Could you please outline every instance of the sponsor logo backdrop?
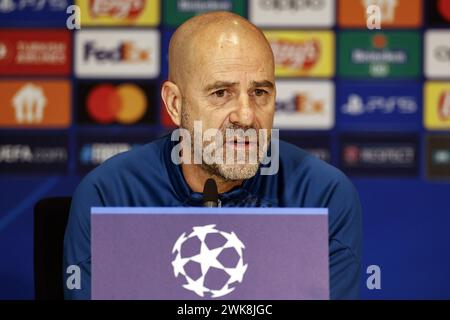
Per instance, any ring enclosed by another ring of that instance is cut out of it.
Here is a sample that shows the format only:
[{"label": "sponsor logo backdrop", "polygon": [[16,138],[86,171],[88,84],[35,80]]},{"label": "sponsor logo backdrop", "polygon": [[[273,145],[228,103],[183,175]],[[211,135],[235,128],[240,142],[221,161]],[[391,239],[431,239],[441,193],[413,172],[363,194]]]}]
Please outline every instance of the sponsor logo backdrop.
[{"label": "sponsor logo backdrop", "polygon": [[[167,78],[167,55],[169,38],[179,24],[201,12],[227,10],[246,17],[264,31],[275,53],[278,96],[276,103],[275,127],[282,129],[281,137],[344,171],[352,180],[359,192],[364,212],[364,254],[362,264],[361,292],[362,298],[450,298],[450,277],[450,258],[448,254],[431,256],[428,252],[448,252],[450,243],[447,229],[450,224],[448,198],[450,188],[450,0],[238,0],[26,0],[0,0],[0,214],[0,298],[33,298],[32,213],[34,203],[42,197],[71,195],[82,177],[109,157],[146,143],[171,131],[173,125],[162,107],[159,95],[160,84]],[[365,268],[372,264],[380,265],[382,272],[382,290],[367,290]],[[366,7],[373,4],[381,6],[382,30],[367,30],[366,25]],[[66,29],[67,7],[74,4],[81,8],[81,30]]]}]

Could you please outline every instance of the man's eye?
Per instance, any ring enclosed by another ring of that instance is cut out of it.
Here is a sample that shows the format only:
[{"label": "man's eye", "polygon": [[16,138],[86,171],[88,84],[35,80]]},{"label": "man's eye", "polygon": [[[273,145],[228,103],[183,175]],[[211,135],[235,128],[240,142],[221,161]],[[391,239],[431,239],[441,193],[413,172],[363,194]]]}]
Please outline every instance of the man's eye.
[{"label": "man's eye", "polygon": [[262,89],[256,89],[254,93],[255,93],[256,96],[262,96],[268,92]]},{"label": "man's eye", "polygon": [[215,91],[213,94],[217,97],[221,98],[225,96],[226,92],[226,90],[222,89],[221,90]]}]

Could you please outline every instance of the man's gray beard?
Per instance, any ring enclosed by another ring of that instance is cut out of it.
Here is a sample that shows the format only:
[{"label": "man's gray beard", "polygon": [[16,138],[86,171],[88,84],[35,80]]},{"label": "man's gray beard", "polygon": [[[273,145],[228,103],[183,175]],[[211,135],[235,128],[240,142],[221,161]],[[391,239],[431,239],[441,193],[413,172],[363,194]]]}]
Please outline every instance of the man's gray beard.
[{"label": "man's gray beard", "polygon": [[260,163],[259,158],[257,163],[233,164],[219,164],[215,163],[211,164],[207,164],[203,159],[202,167],[206,170],[212,174],[220,177],[226,181],[244,180],[253,177],[257,173]]},{"label": "man's gray beard", "polygon": [[[221,178],[226,181],[244,180],[253,177],[257,172],[268,147],[270,139],[270,135],[265,142],[258,141],[256,148],[258,153],[256,163],[252,163],[238,164],[235,158],[234,164],[226,164],[226,161],[222,164],[213,163],[209,164],[205,159],[202,150],[200,157],[202,161],[201,167],[206,171],[213,175]],[[183,104],[181,111],[181,127],[188,130],[191,136],[194,137],[194,133],[193,122],[186,111],[187,107]],[[191,159],[195,159],[194,152],[195,151],[194,144],[194,139],[191,139]],[[265,143],[264,147],[260,149],[260,143]],[[249,158],[247,152],[246,153],[247,161]],[[203,151],[205,147],[203,143]],[[225,142],[225,136],[223,140]]]},{"label": "man's gray beard", "polygon": [[[256,147],[257,157],[256,162],[248,163],[250,160],[249,151],[242,154],[246,159],[242,159],[234,153],[234,148],[229,148],[235,155],[233,164],[227,164],[226,159],[226,147],[223,151],[224,156],[223,163],[212,163],[206,159],[203,154],[199,155],[202,159],[202,168],[213,175],[220,177],[226,181],[230,181],[243,180],[248,179],[256,175],[263,157],[267,149],[267,146],[260,151],[259,142]],[[194,147],[192,144],[191,148],[192,152],[192,157],[194,157]],[[269,144],[266,142],[265,147]],[[203,149],[204,151],[205,146],[204,144]],[[246,163],[241,163],[245,161]]]}]

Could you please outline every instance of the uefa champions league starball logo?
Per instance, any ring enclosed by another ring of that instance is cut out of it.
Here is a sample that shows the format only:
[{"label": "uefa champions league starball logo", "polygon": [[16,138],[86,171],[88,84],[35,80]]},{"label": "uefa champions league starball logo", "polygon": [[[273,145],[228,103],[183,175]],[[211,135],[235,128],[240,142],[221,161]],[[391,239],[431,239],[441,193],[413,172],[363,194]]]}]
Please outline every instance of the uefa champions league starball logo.
[{"label": "uefa champions league starball logo", "polygon": [[175,277],[183,277],[184,282],[183,287],[195,293],[201,297],[207,297],[216,298],[224,296],[234,291],[236,285],[242,281],[249,264],[244,264],[243,253],[245,246],[234,232],[226,232],[215,229],[216,225],[214,225],[195,226],[190,234],[183,233],[177,240],[174,245],[172,252],[175,256],[172,262],[173,269]]}]

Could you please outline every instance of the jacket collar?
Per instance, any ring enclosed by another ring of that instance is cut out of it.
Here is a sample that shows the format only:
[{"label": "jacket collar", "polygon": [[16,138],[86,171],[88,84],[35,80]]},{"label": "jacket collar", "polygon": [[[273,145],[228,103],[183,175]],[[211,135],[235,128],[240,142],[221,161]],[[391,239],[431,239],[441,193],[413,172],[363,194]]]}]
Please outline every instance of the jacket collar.
[{"label": "jacket collar", "polygon": [[[168,171],[168,175],[177,197],[183,206],[202,206],[203,202],[203,198],[202,193],[192,191],[189,187],[184,177],[181,169],[181,165],[177,165],[172,162],[171,155],[171,151],[177,142],[171,141],[170,135],[168,135],[163,151],[166,167]],[[223,207],[232,206],[271,206],[271,204],[261,199],[261,198],[257,193],[257,187],[262,181],[259,168],[257,172],[252,178],[245,180],[242,185],[234,188],[227,192],[219,194],[219,198]]]}]

